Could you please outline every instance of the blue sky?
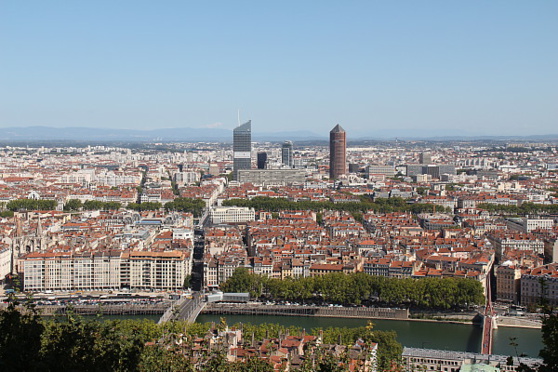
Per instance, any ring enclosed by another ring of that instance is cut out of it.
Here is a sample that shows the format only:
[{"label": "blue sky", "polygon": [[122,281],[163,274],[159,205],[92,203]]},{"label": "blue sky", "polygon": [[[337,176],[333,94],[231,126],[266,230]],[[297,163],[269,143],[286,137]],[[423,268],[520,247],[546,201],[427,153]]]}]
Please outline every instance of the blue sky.
[{"label": "blue sky", "polygon": [[41,125],[61,127],[74,126],[149,129],[160,127],[217,127],[231,129],[236,125],[238,108],[242,119],[252,119],[254,132],[305,130],[323,134],[339,122],[353,137],[364,134],[405,133],[483,135],[507,134],[518,135],[558,133],[558,0],[440,1],[151,1],[132,0],[112,1],[22,1],[0,0],[0,127]]}]

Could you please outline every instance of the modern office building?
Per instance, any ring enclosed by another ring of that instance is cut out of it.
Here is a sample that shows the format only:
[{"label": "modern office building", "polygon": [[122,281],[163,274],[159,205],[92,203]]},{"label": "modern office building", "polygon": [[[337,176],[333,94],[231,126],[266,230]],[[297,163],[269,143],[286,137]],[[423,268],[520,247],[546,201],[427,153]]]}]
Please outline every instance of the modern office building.
[{"label": "modern office building", "polygon": [[291,141],[285,141],[282,145],[282,165],[290,168],[293,168],[294,163],[293,156],[293,142]]},{"label": "modern office building", "polygon": [[257,155],[257,169],[266,169],[267,163],[267,153],[265,152],[258,152]]},{"label": "modern office building", "polygon": [[266,186],[273,185],[282,185],[303,184],[306,179],[306,171],[303,169],[271,169],[257,170],[238,170],[238,181],[242,183],[251,183],[255,185],[262,185]]},{"label": "modern office building", "polygon": [[233,168],[235,181],[237,178],[237,174],[238,170],[245,169],[251,169],[251,121],[249,121],[233,129]]},{"label": "modern office building", "polygon": [[346,133],[344,129],[338,124],[330,131],[330,179],[336,179],[343,175],[347,174],[346,151]]},{"label": "modern office building", "polygon": [[388,177],[392,177],[396,174],[396,170],[394,166],[392,165],[368,165],[365,169],[365,175],[368,179],[372,173],[372,175],[377,175],[379,174],[384,175]]},{"label": "modern office building", "polygon": [[431,154],[430,152],[421,152],[419,155],[419,163],[422,164],[430,164],[432,163],[432,159]]},{"label": "modern office building", "polygon": [[432,176],[432,178],[436,179],[440,179],[442,174],[450,174],[455,175],[456,171],[455,166],[446,164],[440,164],[438,165],[428,165],[423,173],[423,174],[427,174]]},{"label": "modern office building", "polygon": [[419,175],[429,175],[435,179],[440,179],[443,174],[456,175],[456,169],[454,165],[444,164],[435,165],[415,164],[406,164],[406,175],[410,177],[415,177]]}]

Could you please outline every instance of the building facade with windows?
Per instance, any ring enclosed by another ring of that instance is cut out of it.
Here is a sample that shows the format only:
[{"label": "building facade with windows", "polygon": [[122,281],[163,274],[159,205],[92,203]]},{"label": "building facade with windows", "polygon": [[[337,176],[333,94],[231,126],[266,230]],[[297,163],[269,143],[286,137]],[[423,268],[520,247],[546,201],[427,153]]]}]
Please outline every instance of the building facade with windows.
[{"label": "building facade with windows", "polygon": [[293,155],[293,142],[291,141],[285,141],[282,145],[281,153],[282,161],[283,166],[290,167],[288,168],[293,168],[294,164]]},{"label": "building facade with windows", "polygon": [[245,169],[251,169],[251,121],[249,121],[237,127],[233,131],[233,169],[235,178],[236,180],[238,170]]},{"label": "building facade with windows", "polygon": [[255,211],[253,208],[243,207],[215,207],[211,209],[210,214],[211,220],[213,224],[228,223],[244,223],[256,220],[255,219]]},{"label": "building facade with windows", "polygon": [[191,252],[177,251],[111,251],[90,253],[50,252],[33,252],[22,257],[24,272],[24,290],[29,291],[41,291],[50,290],[54,291],[73,290],[116,290],[124,288],[171,290],[182,288],[186,277],[191,274],[192,262]]},{"label": "building facade with windows", "polygon": [[331,179],[337,179],[341,176],[347,174],[346,143],[346,133],[344,129],[338,124],[330,131],[330,166],[329,173]]}]

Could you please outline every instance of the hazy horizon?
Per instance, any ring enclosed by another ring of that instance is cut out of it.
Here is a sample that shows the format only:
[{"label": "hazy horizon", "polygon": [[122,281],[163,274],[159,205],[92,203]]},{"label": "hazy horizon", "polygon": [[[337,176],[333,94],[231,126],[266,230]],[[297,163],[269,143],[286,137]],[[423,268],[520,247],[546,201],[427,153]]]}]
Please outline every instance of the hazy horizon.
[{"label": "hazy horizon", "polygon": [[290,1],[266,3],[252,1],[197,3],[170,1],[162,3],[139,1],[127,3],[102,0],[88,3],[26,1],[0,4],[0,47],[4,53],[0,63],[0,127],[87,127],[147,130],[161,128],[220,128],[230,130],[236,126],[238,109],[241,121],[252,119],[254,132],[308,131],[324,137],[338,122],[353,136],[419,136],[522,136],[558,133],[558,50],[553,47],[558,30],[558,3],[513,1],[473,2],[411,1],[377,2],[359,1],[310,3]]}]

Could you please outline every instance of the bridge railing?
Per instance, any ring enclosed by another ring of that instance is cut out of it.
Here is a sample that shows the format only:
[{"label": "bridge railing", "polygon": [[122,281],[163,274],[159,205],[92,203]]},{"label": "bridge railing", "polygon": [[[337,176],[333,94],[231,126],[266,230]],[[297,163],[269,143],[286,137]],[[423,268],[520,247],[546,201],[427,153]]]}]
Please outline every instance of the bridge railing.
[{"label": "bridge railing", "polygon": [[203,296],[198,293],[194,293],[192,297],[188,298],[184,297],[172,304],[165,312],[161,317],[158,322],[160,324],[168,321],[177,320],[184,320],[190,322],[194,322],[197,317],[203,308],[205,304],[203,301]]},{"label": "bridge railing", "polygon": [[185,302],[189,299],[185,297],[181,297],[179,300],[173,301],[173,302],[167,309],[163,314],[159,320],[158,323],[159,324],[172,320],[173,315],[174,315],[178,308],[179,308],[184,305]]}]

